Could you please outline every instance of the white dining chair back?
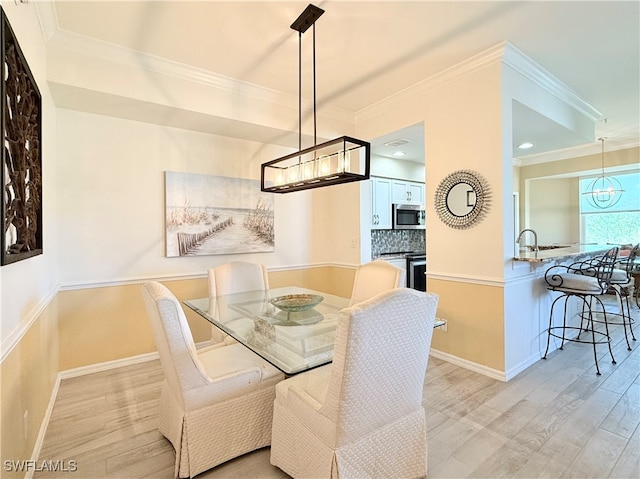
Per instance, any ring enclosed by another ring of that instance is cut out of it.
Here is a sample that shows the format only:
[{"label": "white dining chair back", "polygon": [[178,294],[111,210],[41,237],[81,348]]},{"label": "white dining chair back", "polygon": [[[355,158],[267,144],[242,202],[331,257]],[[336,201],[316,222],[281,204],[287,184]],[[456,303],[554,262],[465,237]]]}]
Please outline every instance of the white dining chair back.
[{"label": "white dining chair back", "polygon": [[403,286],[404,270],[393,265],[386,261],[377,259],[371,262],[360,265],[356,271],[351,297],[351,303],[354,304],[365,300],[385,291]]},{"label": "white dining chair back", "polygon": [[[213,304],[215,299],[219,296],[256,291],[267,291],[269,288],[269,283],[267,270],[265,266],[260,264],[241,261],[234,261],[212,268],[208,269],[208,285],[210,302]],[[211,330],[211,340],[212,344],[230,344],[236,341],[214,325]]]},{"label": "white dining chair back", "polygon": [[385,292],[342,311],[339,316],[332,364],[295,376],[280,383],[276,389],[271,454],[271,463],[293,477],[425,477],[427,470],[427,429],[423,399],[423,389],[438,300],[438,295],[404,288],[399,288]]},{"label": "white dining chair back", "polygon": [[269,283],[267,271],[265,265],[241,261],[236,261],[227,263],[208,270],[209,288],[209,293],[210,297],[254,291],[265,291],[269,289]]},{"label": "white dining chair back", "polygon": [[142,287],[142,294],[165,378],[162,388],[159,430],[172,444],[176,452],[175,477],[191,477],[237,456],[269,445],[271,437],[272,409],[276,384],[285,377],[280,371],[240,344],[225,345],[196,349],[185,314],[176,297],[164,286],[157,282],[149,282]]},{"label": "white dining chair back", "polygon": [[150,323],[154,340],[159,354],[164,377],[180,406],[185,407],[185,393],[207,384],[206,375],[198,359],[195,344],[185,315],[175,296],[162,285],[156,282],[151,282],[144,285],[143,290],[143,298]]}]

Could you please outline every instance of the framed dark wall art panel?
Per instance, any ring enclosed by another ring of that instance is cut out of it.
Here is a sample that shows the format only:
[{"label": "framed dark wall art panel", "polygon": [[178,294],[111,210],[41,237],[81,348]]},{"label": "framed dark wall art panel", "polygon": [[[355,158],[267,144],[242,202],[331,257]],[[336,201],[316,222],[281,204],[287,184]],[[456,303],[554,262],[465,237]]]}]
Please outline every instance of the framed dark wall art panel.
[{"label": "framed dark wall art panel", "polygon": [[41,156],[42,120],[42,104],[39,90],[4,11],[0,9],[0,38],[2,55],[1,72],[1,105],[0,118],[3,142],[2,155],[2,171],[3,197],[1,209],[4,228],[1,241],[2,251],[1,263],[4,265],[25,259],[42,253],[42,160]]}]

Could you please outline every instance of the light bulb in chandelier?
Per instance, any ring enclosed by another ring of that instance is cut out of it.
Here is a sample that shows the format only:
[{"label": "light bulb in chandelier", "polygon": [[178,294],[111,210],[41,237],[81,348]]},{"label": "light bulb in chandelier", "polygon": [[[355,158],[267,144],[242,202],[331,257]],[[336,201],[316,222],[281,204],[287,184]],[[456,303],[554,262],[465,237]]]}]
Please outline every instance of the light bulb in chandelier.
[{"label": "light bulb in chandelier", "polygon": [[613,177],[600,176],[592,180],[589,184],[587,189],[583,194],[585,195],[588,202],[593,208],[606,209],[612,207],[619,202],[624,191],[619,181]]},{"label": "light bulb in chandelier", "polygon": [[582,193],[590,206],[599,209],[605,209],[613,207],[619,202],[624,191],[621,184],[617,178],[610,176],[605,176],[604,169],[604,142],[605,138],[598,138],[601,142],[601,175],[593,179],[588,185],[585,191]]}]

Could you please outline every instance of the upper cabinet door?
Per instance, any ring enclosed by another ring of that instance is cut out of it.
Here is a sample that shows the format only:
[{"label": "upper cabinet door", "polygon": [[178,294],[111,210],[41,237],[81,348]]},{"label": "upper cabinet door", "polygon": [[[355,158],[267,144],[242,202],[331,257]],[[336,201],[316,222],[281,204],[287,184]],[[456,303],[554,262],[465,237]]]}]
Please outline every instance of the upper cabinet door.
[{"label": "upper cabinet door", "polygon": [[393,203],[407,204],[410,200],[410,196],[408,188],[408,185],[406,181],[397,180],[393,180],[393,193],[392,197],[393,199]]},{"label": "upper cabinet door", "polygon": [[399,180],[393,180],[393,203],[407,204],[424,205],[424,184],[414,182]]},{"label": "upper cabinet door", "polygon": [[412,204],[425,205],[425,185],[421,183],[408,183],[408,188],[410,199]]},{"label": "upper cabinet door", "polygon": [[371,229],[391,229],[392,227],[391,207],[392,203],[392,179],[372,177],[371,180],[372,202],[372,208]]}]

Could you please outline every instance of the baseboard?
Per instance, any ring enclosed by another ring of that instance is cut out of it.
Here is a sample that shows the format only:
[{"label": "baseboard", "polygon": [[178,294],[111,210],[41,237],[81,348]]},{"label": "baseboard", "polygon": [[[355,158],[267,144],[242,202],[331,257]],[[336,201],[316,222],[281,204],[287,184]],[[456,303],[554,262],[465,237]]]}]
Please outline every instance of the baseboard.
[{"label": "baseboard", "polygon": [[[32,464],[37,464],[37,460],[39,456],[54,406],[61,380],[60,374],[58,374],[52,390],[49,402],[39,430],[31,457]],[[35,471],[35,468],[28,468],[24,479],[32,479]]]},{"label": "baseboard", "polygon": [[508,381],[512,379],[517,375],[541,359],[540,352],[531,356],[523,361],[519,364],[514,367],[510,368],[505,374],[505,381]]},{"label": "baseboard", "polygon": [[126,366],[138,364],[154,360],[159,358],[158,352],[152,352],[131,357],[108,361],[61,371],[58,374],[59,378],[62,379],[72,378],[89,374],[95,373]]},{"label": "baseboard", "polygon": [[501,371],[476,363],[455,356],[432,348],[430,351],[430,355],[439,359],[446,361],[455,365],[501,381],[506,383],[507,379],[505,372]]}]

